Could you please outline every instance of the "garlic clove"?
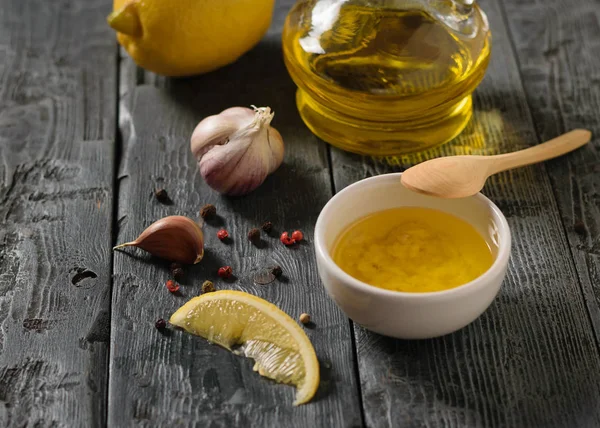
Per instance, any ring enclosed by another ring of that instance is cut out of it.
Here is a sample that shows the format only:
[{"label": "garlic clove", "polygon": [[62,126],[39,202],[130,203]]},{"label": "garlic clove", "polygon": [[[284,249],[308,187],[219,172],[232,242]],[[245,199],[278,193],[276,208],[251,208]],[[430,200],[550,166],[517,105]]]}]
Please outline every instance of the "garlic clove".
[{"label": "garlic clove", "polygon": [[[191,139],[191,148],[198,162],[201,174],[209,186],[224,194],[233,195],[243,195],[255,189],[273,172],[280,166],[283,160],[284,150],[283,140],[280,133],[274,128],[269,125],[274,115],[268,107],[250,109],[239,107],[235,107],[226,110],[218,115],[208,117],[199,123],[194,132]],[[234,127],[235,131],[228,134]]]},{"label": "garlic clove", "polygon": [[113,250],[130,246],[134,246],[142,249],[153,255],[170,261],[191,264],[195,264],[202,260],[204,253],[204,242],[202,228],[193,220],[183,216],[168,216],[157,221],[152,224],[142,232],[136,240],[115,246]]},{"label": "garlic clove", "polygon": [[273,173],[280,166],[283,161],[284,154],[284,150],[283,139],[279,131],[275,128],[269,127],[268,133],[268,137],[269,147],[272,153],[272,159],[271,168],[269,174]]},{"label": "garlic clove", "polygon": [[208,116],[197,125],[193,132],[191,139],[191,147],[196,157],[201,156],[216,145],[226,144],[229,136],[233,134],[242,126],[248,125],[252,120],[254,116],[254,112],[248,108],[238,107],[234,107],[225,110],[218,115]]}]

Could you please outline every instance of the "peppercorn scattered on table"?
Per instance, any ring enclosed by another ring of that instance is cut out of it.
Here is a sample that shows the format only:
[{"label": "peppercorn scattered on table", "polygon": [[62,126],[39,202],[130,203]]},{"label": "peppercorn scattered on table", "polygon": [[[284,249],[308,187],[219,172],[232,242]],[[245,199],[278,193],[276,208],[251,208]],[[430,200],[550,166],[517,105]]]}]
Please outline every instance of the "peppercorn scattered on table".
[{"label": "peppercorn scattered on table", "polygon": [[[373,334],[346,318],[325,292],[318,277],[313,246],[315,220],[330,196],[366,176],[398,171],[429,158],[458,154],[498,154],[520,149],[574,128],[588,128],[600,136],[597,115],[599,104],[596,3],[592,0],[525,3],[515,0],[482,0],[495,38],[488,73],[474,95],[474,115],[464,132],[450,143],[430,152],[387,158],[359,157],[331,148],[305,128],[296,109],[295,86],[284,67],[280,43],[282,23],[295,1],[277,1],[271,28],[259,45],[231,65],[198,77],[170,79],[139,69],[117,42],[105,19],[111,10],[110,2],[0,0],[0,287],[0,427],[40,426],[359,427],[483,426],[487,427],[600,426],[599,277],[600,214],[597,203],[600,186],[598,139],[563,159],[494,176],[483,191],[508,217],[514,240],[508,274],[497,299],[482,317],[453,335],[423,341],[401,341]],[[283,163],[247,196],[222,196],[205,182],[189,143],[197,123],[232,106],[269,106],[270,122],[286,145]],[[341,29],[354,38],[363,19],[358,14]],[[155,232],[133,246],[111,251],[114,245],[133,242],[148,228]],[[180,235],[167,233],[169,240],[153,240],[174,225]],[[152,223],[176,215],[170,222]]]}]

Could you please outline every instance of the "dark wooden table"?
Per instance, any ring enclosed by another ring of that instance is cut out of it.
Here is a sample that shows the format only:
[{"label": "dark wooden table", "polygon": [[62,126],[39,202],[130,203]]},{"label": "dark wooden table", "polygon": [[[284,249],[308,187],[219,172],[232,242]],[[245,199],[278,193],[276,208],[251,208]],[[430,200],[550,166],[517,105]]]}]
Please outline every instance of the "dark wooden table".
[{"label": "dark wooden table", "polygon": [[[508,275],[497,299],[480,319],[455,334],[433,340],[400,341],[373,334],[350,322],[326,295],[317,275],[311,239],[316,216],[331,195],[359,178],[399,170],[426,158],[454,154],[494,154],[524,148],[576,127],[587,127],[600,136],[600,5],[597,0],[481,1],[493,31],[493,56],[487,75],[475,95],[475,117],[459,138],[437,150],[406,157],[375,159],[340,152],[314,137],[301,122],[294,103],[294,88],[281,59],[280,36],[283,20],[293,1],[278,1],[273,26],[262,43],[232,66],[192,79],[166,79],[138,69],[118,47],[106,21],[110,0],[0,0],[0,425],[13,427],[170,426],[219,427],[389,427],[519,426],[600,427],[600,169],[599,140],[574,153],[546,164],[499,174],[483,190],[507,215],[515,239]],[[262,296],[295,317],[308,311],[317,327],[307,330],[321,363],[322,379],[317,398],[307,406],[292,407],[293,388],[265,380],[252,371],[252,363],[178,330],[163,335],[154,328],[155,319],[168,316],[199,289],[221,264],[232,264],[239,278],[230,287]],[[237,200],[221,197],[203,184],[189,149],[189,135],[198,121],[231,105],[270,105],[287,146],[285,164],[255,192]],[[189,271],[180,297],[165,291],[168,267],[136,252],[111,253],[113,243],[132,239],[152,221],[169,214],[195,215],[204,203],[215,203],[227,228],[236,238],[229,247],[217,243],[216,224],[207,225],[207,258]],[[247,229],[269,219],[279,228],[304,230],[309,242],[292,252],[270,239],[266,249],[255,249],[243,239]],[[288,282],[261,288],[252,284],[252,272],[270,262],[282,265]],[[152,197],[155,187],[165,187],[175,203],[163,206]]]}]

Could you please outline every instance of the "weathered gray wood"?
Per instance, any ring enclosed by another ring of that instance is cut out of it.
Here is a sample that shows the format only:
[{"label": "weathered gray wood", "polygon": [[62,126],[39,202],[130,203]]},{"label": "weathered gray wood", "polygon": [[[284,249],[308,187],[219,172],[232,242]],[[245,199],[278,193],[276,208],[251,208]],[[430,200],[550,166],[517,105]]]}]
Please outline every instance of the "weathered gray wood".
[{"label": "weathered gray wood", "polygon": [[113,165],[113,143],[115,124],[116,72],[114,39],[103,20],[110,7],[104,0],[50,2],[42,0],[0,0],[0,426],[102,426],[105,420],[106,406],[108,320],[110,299],[110,259]]},{"label": "weathered gray wood", "polygon": [[[570,155],[547,163],[546,169],[550,176],[553,188],[577,270],[595,330],[596,338],[600,342],[600,229],[600,73],[600,6],[597,1],[579,1],[575,3],[564,0],[532,4],[514,1],[507,1],[503,3],[521,71],[524,87],[540,139],[544,140],[569,129],[583,127],[591,129],[594,134],[592,144]],[[577,232],[574,225],[581,221],[585,227]]]},{"label": "weathered gray wood", "polygon": [[[109,425],[114,427],[171,425],[204,427],[261,426],[303,427],[321,426],[324,420],[331,426],[349,427],[362,425],[353,357],[350,326],[347,320],[326,296],[317,275],[311,243],[314,223],[321,208],[330,196],[330,180],[325,146],[316,140],[302,124],[295,108],[294,87],[282,63],[279,28],[291,1],[279,3],[272,33],[258,47],[234,65],[211,74],[191,79],[153,79],[150,74],[136,72],[129,59],[122,59],[122,99],[120,117],[123,140],[123,158],[119,174],[118,241],[132,239],[154,220],[170,214],[181,214],[196,217],[201,205],[214,202],[220,214],[219,220],[205,225],[207,253],[202,263],[188,269],[181,295],[170,294],[163,285],[169,277],[167,264],[144,256],[136,251],[115,254],[109,399]],[[253,372],[251,362],[207,343],[204,339],[176,331],[163,335],[154,328],[155,319],[166,318],[191,297],[199,294],[202,281],[213,279],[218,289],[240,289],[266,298],[294,317],[305,311],[312,315],[317,328],[306,330],[314,345],[321,364],[322,385],[314,402],[296,408],[292,407],[293,388],[274,384]],[[270,105],[276,113],[274,123],[285,139],[287,152],[284,165],[254,193],[242,198],[222,198],[203,183],[189,149],[189,137],[199,119],[231,106]],[[273,221],[276,231],[302,229],[308,240],[295,249],[285,248],[275,237],[264,238],[264,248],[254,248],[246,238],[247,231],[267,220]],[[265,286],[253,286],[252,277],[257,268],[279,263],[284,270],[285,280]],[[220,265],[232,265],[237,279],[229,284],[217,279],[216,271]],[[153,188],[163,186],[172,198],[174,205],[162,205],[152,197]],[[216,231],[222,226],[226,227],[234,239],[229,246],[217,241]]]},{"label": "weathered gray wood", "polygon": [[[498,298],[481,318],[463,330],[443,338],[424,341],[398,341],[373,334],[356,326],[360,374],[366,422],[369,427],[404,426],[598,426],[600,422],[600,363],[587,311],[545,166],[537,166],[501,174],[490,181],[484,192],[494,200],[508,217],[513,232],[514,246],[508,276]],[[483,1],[493,32],[493,56],[488,74],[477,92],[475,117],[463,134],[451,144],[424,154],[379,160],[362,158],[333,150],[334,179],[337,191],[362,177],[397,170],[427,158],[451,154],[490,154],[514,150],[538,143],[511,46],[497,1]],[[530,5],[525,32],[523,56],[529,56],[535,40],[541,40],[540,31],[550,23],[531,24],[540,18],[536,12],[541,4]],[[578,125],[589,125],[595,103],[583,92],[588,78],[579,66],[581,97],[576,101],[586,103]],[[589,216],[597,214],[592,187],[583,193],[588,199],[584,205],[579,200],[575,206],[584,212],[590,228]],[[569,204],[566,190],[570,184],[563,165],[563,175],[553,172],[555,183],[564,178],[566,182],[559,187],[563,211]],[[548,90],[538,85],[530,89],[531,97],[546,100]],[[587,18],[588,30],[579,35],[592,43],[592,17]],[[589,244],[598,237],[597,223],[593,223]],[[521,2],[514,2],[512,17],[520,14]],[[590,172],[593,164],[580,162],[580,168]],[[547,129],[547,137],[554,136],[561,128]],[[583,179],[577,186],[589,186],[590,181]],[[588,249],[586,259],[590,260],[593,252]],[[545,80],[537,74],[532,80]],[[573,199],[581,198],[576,190]],[[579,255],[578,267],[583,260]]]}]

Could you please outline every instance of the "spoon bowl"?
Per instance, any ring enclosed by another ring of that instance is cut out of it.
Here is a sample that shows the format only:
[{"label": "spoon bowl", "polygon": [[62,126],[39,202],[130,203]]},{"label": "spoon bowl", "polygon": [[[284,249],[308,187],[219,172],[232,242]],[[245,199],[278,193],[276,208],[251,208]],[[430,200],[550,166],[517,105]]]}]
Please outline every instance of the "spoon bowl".
[{"label": "spoon bowl", "polygon": [[401,178],[402,184],[409,189],[426,195],[447,198],[459,198],[474,195],[482,189],[489,175],[488,169],[483,167],[487,160],[484,156],[450,156],[427,161],[405,171]]}]

